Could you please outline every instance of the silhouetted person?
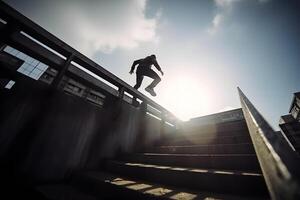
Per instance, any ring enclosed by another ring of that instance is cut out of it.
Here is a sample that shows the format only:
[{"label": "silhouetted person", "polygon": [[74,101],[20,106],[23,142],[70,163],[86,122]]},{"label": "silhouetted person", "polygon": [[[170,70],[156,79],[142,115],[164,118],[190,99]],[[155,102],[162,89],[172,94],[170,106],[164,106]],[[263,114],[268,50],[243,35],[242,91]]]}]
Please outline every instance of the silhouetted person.
[{"label": "silhouetted person", "polygon": [[136,84],[133,88],[137,89],[140,87],[143,80],[144,76],[150,77],[150,78],[154,79],[150,85],[145,88],[145,90],[151,94],[152,96],[156,96],[156,93],[154,92],[154,88],[161,80],[161,79],[156,72],[151,69],[151,67],[153,64],[162,75],[163,76],[164,74],[159,65],[157,62],[155,54],[144,58],[143,59],[135,60],[132,65],[129,73],[132,74],[134,71],[136,65],[138,65],[136,72]]}]

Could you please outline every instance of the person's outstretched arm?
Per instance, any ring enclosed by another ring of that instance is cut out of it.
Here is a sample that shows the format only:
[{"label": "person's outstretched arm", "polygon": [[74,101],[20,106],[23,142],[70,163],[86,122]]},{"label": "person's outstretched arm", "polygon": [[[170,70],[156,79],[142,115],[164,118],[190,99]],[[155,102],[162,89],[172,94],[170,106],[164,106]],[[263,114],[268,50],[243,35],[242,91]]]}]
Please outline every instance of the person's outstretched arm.
[{"label": "person's outstretched arm", "polygon": [[155,67],[156,67],[159,72],[160,70],[160,72],[162,75],[163,77],[164,73],[161,69],[161,68],[158,63],[156,59],[154,59],[153,63]]},{"label": "person's outstretched arm", "polygon": [[141,59],[137,60],[135,60],[132,65],[131,68],[130,72],[128,73],[132,74],[134,71],[136,65],[140,63]]}]

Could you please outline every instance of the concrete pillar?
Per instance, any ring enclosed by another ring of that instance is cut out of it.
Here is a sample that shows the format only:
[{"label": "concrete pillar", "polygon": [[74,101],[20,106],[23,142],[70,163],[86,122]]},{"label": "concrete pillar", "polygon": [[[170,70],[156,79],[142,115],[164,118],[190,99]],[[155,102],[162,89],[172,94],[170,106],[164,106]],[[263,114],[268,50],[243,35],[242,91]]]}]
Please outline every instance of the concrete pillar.
[{"label": "concrete pillar", "polygon": [[146,129],[147,125],[146,127],[147,120],[146,119],[147,103],[145,101],[140,104],[139,115],[136,122],[138,127],[137,134],[137,136],[134,147],[134,150],[138,152],[144,149],[146,144],[147,144],[146,137],[147,130]]},{"label": "concrete pillar", "polygon": [[121,86],[120,88],[119,86],[118,92],[119,92],[118,96],[121,100],[124,96],[125,88]]},{"label": "concrete pillar", "polygon": [[165,133],[165,124],[166,120],[165,119],[166,117],[164,112],[162,110],[161,115],[161,123],[160,134],[160,138],[164,138],[163,137]]},{"label": "concrete pillar", "polygon": [[140,105],[140,103],[138,102],[136,97],[133,97],[132,100],[132,105],[135,107],[139,107]]},{"label": "concrete pillar", "polygon": [[70,65],[72,60],[73,60],[74,56],[72,53],[67,59],[63,66],[62,67],[62,68],[58,73],[54,79],[52,83],[52,87],[58,89],[59,85],[62,80],[65,73]]},{"label": "concrete pillar", "polygon": [[144,101],[143,101],[140,106],[140,109],[142,113],[146,114],[147,110],[147,103]]}]

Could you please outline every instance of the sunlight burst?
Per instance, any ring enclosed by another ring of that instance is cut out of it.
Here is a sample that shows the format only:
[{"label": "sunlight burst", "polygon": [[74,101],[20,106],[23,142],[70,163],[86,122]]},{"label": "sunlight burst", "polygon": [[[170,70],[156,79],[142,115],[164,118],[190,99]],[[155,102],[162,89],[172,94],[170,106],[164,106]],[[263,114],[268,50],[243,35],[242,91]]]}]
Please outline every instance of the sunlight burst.
[{"label": "sunlight burst", "polygon": [[180,77],[170,81],[171,85],[168,87],[167,94],[167,107],[169,107],[172,112],[182,120],[188,120],[193,117],[197,117],[201,115],[206,114],[208,109],[211,105],[211,97],[210,92],[208,88],[208,85],[204,82],[192,76],[185,77],[175,76]]}]

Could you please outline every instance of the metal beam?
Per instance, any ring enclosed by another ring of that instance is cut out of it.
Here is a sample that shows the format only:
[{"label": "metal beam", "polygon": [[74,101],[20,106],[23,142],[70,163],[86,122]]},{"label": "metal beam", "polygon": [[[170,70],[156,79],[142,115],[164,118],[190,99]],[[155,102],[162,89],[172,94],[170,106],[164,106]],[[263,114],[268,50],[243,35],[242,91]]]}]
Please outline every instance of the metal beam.
[{"label": "metal beam", "polygon": [[300,199],[300,165],[299,158],[296,153],[296,152],[291,149],[286,140],[281,134],[276,133],[273,129],[248,99],[240,89],[238,88],[241,103],[243,111],[251,137],[263,174],[272,199],[293,199],[297,200]]}]

